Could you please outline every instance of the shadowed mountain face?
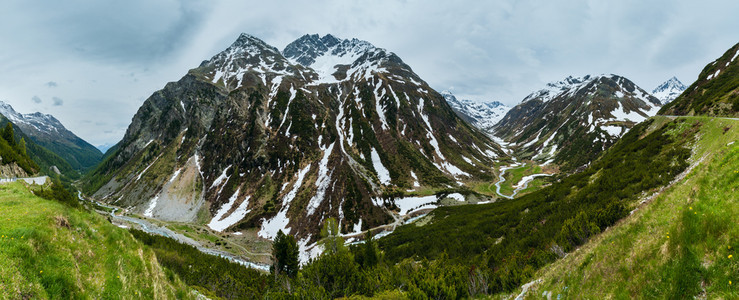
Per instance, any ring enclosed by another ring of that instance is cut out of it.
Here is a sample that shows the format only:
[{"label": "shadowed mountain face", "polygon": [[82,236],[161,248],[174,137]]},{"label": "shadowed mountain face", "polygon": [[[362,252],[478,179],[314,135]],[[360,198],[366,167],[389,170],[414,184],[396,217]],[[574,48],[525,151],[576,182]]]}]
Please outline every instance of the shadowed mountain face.
[{"label": "shadowed mountain face", "polygon": [[660,110],[660,114],[665,115],[700,115],[734,117],[739,117],[739,44],[737,44],[724,53],[721,57],[707,65],[699,75],[697,80],[684,91],[680,96],[670,103],[666,105]]},{"label": "shadowed mountain face", "polygon": [[522,158],[534,159],[546,163],[554,162],[565,171],[570,171],[585,165],[597,157],[599,153],[609,147],[634,125],[655,114],[661,105],[659,100],[624,77],[613,75],[588,76],[580,78],[569,77],[562,81],[548,84],[545,89],[530,94],[518,105],[512,108],[494,128],[494,134],[502,138],[521,154]]},{"label": "shadowed mountain face", "polygon": [[218,231],[256,227],[260,237],[271,238],[280,230],[299,236],[302,247],[316,239],[323,220],[332,216],[339,221],[342,232],[358,231],[391,222],[395,198],[419,189],[436,190],[456,188],[465,180],[493,180],[491,165],[505,156],[497,144],[458,117],[440,94],[433,90],[394,54],[364,41],[339,39],[332,36],[305,35],[289,45],[282,52],[254,37],[243,34],[230,47],[152,95],[137,112],[123,139],[97,170],[87,178],[86,188],[100,198],[154,218],[203,223]]}]

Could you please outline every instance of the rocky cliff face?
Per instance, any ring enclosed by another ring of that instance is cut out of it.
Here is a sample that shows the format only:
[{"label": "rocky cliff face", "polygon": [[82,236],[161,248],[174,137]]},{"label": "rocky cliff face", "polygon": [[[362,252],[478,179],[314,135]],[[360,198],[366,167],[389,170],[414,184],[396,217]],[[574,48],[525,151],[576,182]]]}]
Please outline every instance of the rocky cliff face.
[{"label": "rocky cliff face", "polygon": [[297,235],[303,245],[315,239],[323,220],[330,217],[338,219],[343,232],[370,228],[391,221],[397,198],[420,190],[435,191],[460,188],[463,182],[471,180],[492,180],[494,174],[490,168],[496,160],[505,159],[505,154],[486,136],[457,117],[441,95],[432,89],[393,53],[359,40],[344,40],[331,36],[306,35],[287,46],[282,52],[254,37],[243,34],[230,47],[194,69],[177,82],[170,83],[150,97],[138,111],[117,149],[88,179],[88,189],[95,191],[95,196],[155,218],[204,223],[217,231],[256,228],[260,237],[273,238],[279,229]]},{"label": "rocky cliff face", "polygon": [[561,166],[565,171],[572,170],[587,164],[601,152],[611,145],[633,126],[656,113],[661,105],[657,99],[624,77],[613,75],[588,76],[579,78],[569,77],[562,81],[548,84],[545,89],[533,93],[525,98],[523,102],[511,109],[495,127],[494,133],[513,145],[523,158],[534,159],[544,163],[555,163]]}]

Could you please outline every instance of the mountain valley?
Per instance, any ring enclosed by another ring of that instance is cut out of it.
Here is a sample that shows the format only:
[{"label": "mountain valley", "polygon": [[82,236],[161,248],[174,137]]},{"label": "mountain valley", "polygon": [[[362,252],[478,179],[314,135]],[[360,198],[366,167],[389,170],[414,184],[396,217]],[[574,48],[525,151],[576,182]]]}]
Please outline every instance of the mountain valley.
[{"label": "mountain valley", "polygon": [[[280,49],[244,32],[227,47],[144,99],[118,142],[89,144],[48,113],[17,113],[11,105],[0,101],[0,216],[0,298],[304,299],[362,299],[705,298],[736,299],[739,264],[734,257],[739,234],[735,221],[739,183],[739,43],[704,68],[688,88],[674,76],[649,92],[629,79],[615,74],[572,76],[544,85],[514,106],[459,98],[449,91],[438,92],[395,53],[359,39],[307,33]],[[41,179],[29,183],[16,177]]]}]

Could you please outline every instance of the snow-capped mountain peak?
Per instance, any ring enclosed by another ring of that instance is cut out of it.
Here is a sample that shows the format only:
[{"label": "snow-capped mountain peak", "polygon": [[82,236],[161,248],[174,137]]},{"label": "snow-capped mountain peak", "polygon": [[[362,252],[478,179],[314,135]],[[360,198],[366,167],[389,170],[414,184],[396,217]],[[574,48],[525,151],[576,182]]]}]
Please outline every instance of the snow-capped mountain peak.
[{"label": "snow-capped mountain peak", "polygon": [[210,68],[209,77],[213,83],[223,82],[221,83],[231,89],[237,88],[243,84],[243,75],[249,72],[254,71],[261,73],[262,81],[265,81],[266,74],[275,75],[297,75],[301,71],[294,68],[290,68],[290,64],[282,55],[278,49],[253,36],[242,33],[234,43],[226,49],[201,64],[201,67]]},{"label": "snow-capped mountain peak", "polygon": [[663,105],[669,103],[680,95],[687,87],[675,77],[673,77],[656,87],[652,92],[653,95],[658,98]]},{"label": "snow-capped mountain peak", "polygon": [[476,102],[471,100],[463,99],[459,100],[449,91],[446,90],[441,92],[441,94],[456,113],[460,117],[486,132],[490,132],[493,126],[501,120],[511,108],[498,101],[486,102]]},{"label": "snow-capped mountain peak", "polygon": [[583,77],[577,77],[569,76],[563,80],[547,83],[544,89],[539,90],[529,95],[522,100],[522,102],[531,101],[529,100],[538,99],[543,102],[547,102],[563,92],[570,90],[573,87],[581,84],[592,79],[592,75],[587,75]]},{"label": "snow-capped mountain peak", "polygon": [[304,66],[321,69],[320,66],[328,62],[326,58],[332,57],[337,64],[351,64],[358,58],[367,52],[377,50],[377,48],[368,42],[354,38],[350,40],[348,39],[340,39],[330,34],[328,34],[322,37],[317,34],[309,35],[307,34],[287,45],[283,52],[284,56],[293,62]]},{"label": "snow-capped mountain peak", "polygon": [[661,106],[660,102],[654,100],[654,98],[650,98],[650,94],[638,88],[630,81],[620,76],[613,74],[601,74],[599,75],[586,75],[582,77],[577,77],[569,76],[563,80],[547,83],[544,89],[534,92],[523,99],[522,103],[533,100],[538,100],[545,103],[562,95],[572,96],[580,92],[584,89],[591,94],[596,92],[594,87],[594,83],[601,82],[610,82],[615,85],[613,92],[618,98],[622,98],[628,95],[629,97],[641,99],[642,101],[656,105]]},{"label": "snow-capped mountain peak", "polygon": [[269,51],[275,53],[279,53],[278,49],[266,43],[258,38],[245,33],[242,33],[237,39],[229,48],[229,49],[238,51],[239,50],[246,52],[253,56],[254,55],[259,55],[263,51]]},{"label": "snow-capped mountain peak", "polygon": [[317,34],[312,35],[306,35],[287,45],[283,52],[284,56],[293,64],[300,65],[312,69],[318,75],[313,77],[314,84],[339,82],[351,78],[355,79],[363,77],[367,78],[373,72],[384,72],[382,65],[395,55],[368,42],[354,38],[350,39],[341,39],[329,34],[322,37]]},{"label": "snow-capped mountain peak", "polygon": [[568,77],[563,80],[547,84],[545,88],[529,95],[523,102],[512,108],[494,128],[493,133],[505,141],[527,151],[528,158],[548,162],[555,162],[565,169],[573,169],[588,163],[600,153],[636,124],[656,114],[661,105],[659,100],[626,78],[612,74],[578,77]]},{"label": "snow-capped mountain peak", "polygon": [[4,102],[0,101],[0,114],[6,117],[16,125],[25,127],[29,126],[40,132],[44,132],[48,133],[57,132],[61,130],[66,131],[66,128],[56,118],[51,115],[38,112],[26,114],[22,114],[15,111],[11,105]]}]

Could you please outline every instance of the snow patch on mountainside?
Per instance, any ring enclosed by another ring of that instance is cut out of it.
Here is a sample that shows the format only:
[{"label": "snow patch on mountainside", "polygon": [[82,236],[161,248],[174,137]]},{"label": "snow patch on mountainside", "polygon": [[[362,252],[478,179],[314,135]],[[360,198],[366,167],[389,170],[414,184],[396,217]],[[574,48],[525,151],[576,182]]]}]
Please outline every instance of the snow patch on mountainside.
[{"label": "snow patch on mountainside", "polygon": [[240,193],[240,189],[237,189],[235,193],[230,197],[228,203],[224,204],[217,212],[215,217],[213,217],[207,226],[212,229],[221,232],[227,228],[233,225],[242,219],[250,212],[247,208],[251,196],[247,196],[237,208],[229,215],[225,217],[223,216],[231,209],[235,203]]},{"label": "snow patch on mountainside", "polygon": [[378,178],[382,184],[386,185],[390,184],[391,180],[390,174],[388,170],[382,163],[380,156],[375,148],[371,148],[371,158],[373,166],[377,172]]},{"label": "snow patch on mountainside", "polygon": [[259,236],[270,240],[274,238],[279,230],[281,230],[286,234],[290,233],[290,228],[287,227],[289,220],[287,216],[287,212],[290,206],[290,204],[297,194],[298,191],[301,186],[305,176],[311,168],[310,164],[303,169],[298,172],[296,180],[288,194],[282,199],[282,209],[270,220],[263,219],[261,229],[258,233]]},{"label": "snow patch on mountainside", "polygon": [[308,211],[307,212],[308,215],[312,215],[324,199],[329,185],[331,181],[331,177],[332,173],[329,168],[328,165],[329,158],[331,154],[336,143],[335,142],[325,149],[322,158],[319,162],[318,177],[315,183],[316,189],[317,187],[316,193],[311,199],[307,207]]}]

